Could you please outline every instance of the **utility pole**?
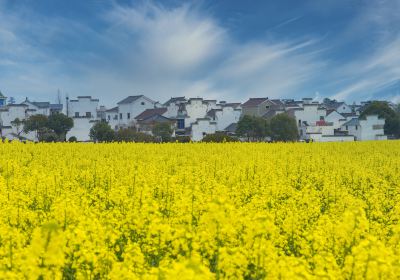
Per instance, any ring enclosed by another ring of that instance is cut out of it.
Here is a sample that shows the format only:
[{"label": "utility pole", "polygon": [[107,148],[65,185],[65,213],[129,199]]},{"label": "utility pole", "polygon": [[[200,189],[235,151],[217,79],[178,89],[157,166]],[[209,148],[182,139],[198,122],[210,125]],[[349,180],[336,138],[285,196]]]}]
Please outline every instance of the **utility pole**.
[{"label": "utility pole", "polygon": [[69,97],[67,92],[66,97],[66,115],[69,116]]}]

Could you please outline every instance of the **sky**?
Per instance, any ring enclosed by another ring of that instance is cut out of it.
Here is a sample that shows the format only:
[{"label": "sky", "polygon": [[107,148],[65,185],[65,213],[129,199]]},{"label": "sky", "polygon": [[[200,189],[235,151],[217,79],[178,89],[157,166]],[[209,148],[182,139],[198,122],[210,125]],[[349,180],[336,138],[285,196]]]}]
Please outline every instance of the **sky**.
[{"label": "sky", "polygon": [[400,102],[400,0],[293,0],[257,1],[222,0],[184,1],[171,0],[157,1],[78,0],[0,0],[0,91],[21,101],[27,97],[31,100],[56,102],[58,90],[63,98],[66,94],[71,98],[82,95],[90,95],[101,100],[102,104],[111,107],[126,96],[143,94],[157,101],[164,102],[174,96],[198,97],[244,103],[249,97],[296,98],[311,97],[320,100],[326,97],[349,102],[378,99]]}]

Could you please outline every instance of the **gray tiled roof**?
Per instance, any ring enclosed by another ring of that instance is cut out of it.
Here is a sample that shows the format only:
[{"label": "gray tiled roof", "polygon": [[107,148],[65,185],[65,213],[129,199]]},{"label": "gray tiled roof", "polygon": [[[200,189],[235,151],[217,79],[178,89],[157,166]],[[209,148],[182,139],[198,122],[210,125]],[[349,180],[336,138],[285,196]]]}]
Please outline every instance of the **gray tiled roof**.
[{"label": "gray tiled roof", "polygon": [[133,102],[142,97],[143,97],[143,95],[140,95],[136,96],[129,96],[126,98],[117,103],[118,104],[129,104]]},{"label": "gray tiled roof", "polygon": [[251,98],[242,105],[242,107],[251,107],[256,106],[269,99],[266,97],[262,98]]},{"label": "gray tiled roof", "polygon": [[342,125],[343,126],[354,126],[358,125],[356,126],[360,125],[359,120],[358,118],[352,118],[352,119]]}]

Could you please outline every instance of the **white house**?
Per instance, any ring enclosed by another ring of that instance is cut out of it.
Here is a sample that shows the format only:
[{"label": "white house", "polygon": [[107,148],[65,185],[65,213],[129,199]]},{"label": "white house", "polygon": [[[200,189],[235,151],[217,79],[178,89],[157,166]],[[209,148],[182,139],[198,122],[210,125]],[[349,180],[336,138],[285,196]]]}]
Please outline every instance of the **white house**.
[{"label": "white house", "polygon": [[27,97],[24,102],[20,103],[27,105],[29,110],[34,113],[31,114],[41,114],[47,116],[48,116],[54,113],[61,113],[63,109],[63,105],[61,104],[52,104],[49,102],[42,102],[30,101]]},{"label": "white house", "polygon": [[147,97],[143,95],[136,96],[129,96],[117,103],[118,107],[118,121],[119,119],[118,126],[123,127],[134,126],[135,122],[134,118],[141,113],[147,109],[151,109],[155,108],[156,102]]},{"label": "white house", "polygon": [[333,124],[334,129],[339,129],[347,120],[347,118],[335,110],[328,112],[325,118],[325,121]]},{"label": "white house", "polygon": [[67,105],[66,112],[69,117],[78,118],[93,119],[97,119],[97,111],[99,107],[99,99],[94,99],[90,96],[78,96],[77,99],[73,100],[69,100],[67,101]]},{"label": "white house", "polygon": [[380,118],[376,115],[368,115],[365,119],[353,118],[347,122],[342,125],[341,130],[346,132],[350,135],[354,135],[356,140],[362,141],[369,140],[386,140],[388,136],[384,135],[384,130],[385,120]]},{"label": "white house", "polygon": [[178,116],[179,112],[183,108],[187,101],[185,97],[173,97],[163,104],[164,107],[167,108],[167,112],[166,112],[165,116],[169,118],[175,118]]},{"label": "white house", "polygon": [[12,123],[18,118],[21,122],[26,119],[36,111],[34,110],[30,110],[27,104],[9,104],[4,107],[0,108],[0,123],[1,133],[2,137],[5,137],[11,140],[16,139],[20,136],[33,141],[37,140],[35,134],[31,133],[25,134],[22,130],[22,124],[18,127]]},{"label": "white house", "polygon": [[219,109],[211,109],[211,110],[207,112],[207,117],[208,117],[213,121],[216,123],[216,127],[217,131],[222,131],[231,124],[233,123],[237,123],[240,119],[241,113],[241,109],[239,108],[235,108],[234,106],[226,105]]},{"label": "white house", "polygon": [[185,106],[185,110],[187,115],[187,119],[185,121],[185,127],[189,127],[192,123],[196,122],[197,119],[201,119],[205,117],[207,113],[209,106],[207,102],[206,102],[201,98],[190,98],[186,104]]},{"label": "white house", "polygon": [[69,117],[73,118],[74,124],[73,128],[67,133],[67,139],[73,136],[77,138],[78,141],[89,141],[90,139],[89,134],[92,127],[95,123],[101,119],[100,116],[99,111],[106,109],[102,108],[102,110],[99,106],[99,99],[92,98],[91,96],[78,96],[77,99],[69,100],[67,98],[66,113]]},{"label": "white house", "polygon": [[119,121],[119,112],[118,107],[114,107],[114,108],[109,109],[105,111],[105,118],[108,123],[113,129],[117,130],[119,126],[120,122]]},{"label": "white house", "polygon": [[191,139],[194,141],[201,141],[204,137],[205,135],[210,134],[214,134],[217,130],[217,126],[216,122],[212,121],[208,118],[200,118],[195,121],[195,122],[191,124]]}]

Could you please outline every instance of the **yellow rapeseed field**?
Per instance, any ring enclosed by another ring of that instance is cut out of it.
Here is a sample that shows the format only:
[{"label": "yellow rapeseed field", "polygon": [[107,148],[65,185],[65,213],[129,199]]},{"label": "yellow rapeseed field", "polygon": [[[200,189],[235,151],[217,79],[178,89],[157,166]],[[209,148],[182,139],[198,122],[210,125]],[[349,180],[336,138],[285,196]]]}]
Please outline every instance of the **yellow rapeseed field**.
[{"label": "yellow rapeseed field", "polygon": [[40,144],[6,143],[0,144],[0,279],[272,279],[399,279],[400,273],[400,141],[384,141],[380,142],[289,144],[226,143],[220,144]]}]

